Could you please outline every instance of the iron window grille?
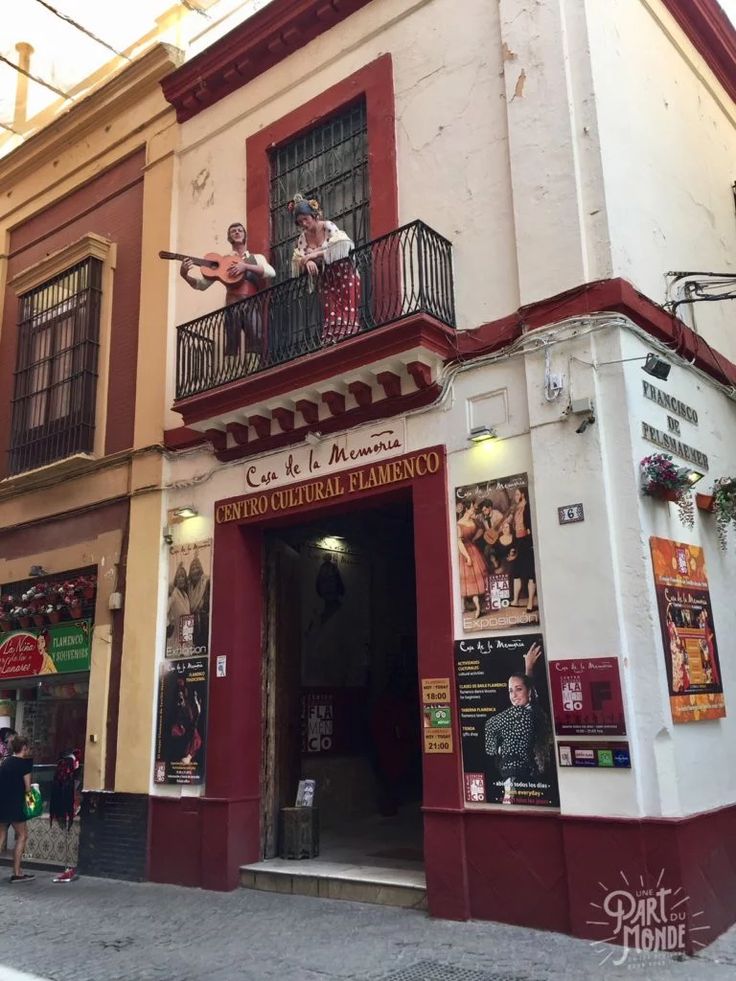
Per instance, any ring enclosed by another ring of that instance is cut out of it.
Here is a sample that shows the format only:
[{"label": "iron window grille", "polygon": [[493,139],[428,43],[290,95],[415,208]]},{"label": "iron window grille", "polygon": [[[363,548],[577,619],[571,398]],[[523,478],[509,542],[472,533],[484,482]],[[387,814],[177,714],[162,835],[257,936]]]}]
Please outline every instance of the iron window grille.
[{"label": "iron window grille", "polygon": [[102,261],[89,257],[81,262],[19,298],[18,349],[15,376],[8,472],[12,475],[36,468],[79,452],[88,452],[93,450],[98,359]]},{"label": "iron window grille", "polygon": [[324,214],[351,238],[357,247],[363,245],[370,239],[369,217],[368,139],[365,99],[361,99],[343,111],[272,151],[270,155],[271,180],[270,187],[271,257],[279,282],[291,277],[291,259],[297,235],[293,217],[287,209],[296,192],[319,200]]}]

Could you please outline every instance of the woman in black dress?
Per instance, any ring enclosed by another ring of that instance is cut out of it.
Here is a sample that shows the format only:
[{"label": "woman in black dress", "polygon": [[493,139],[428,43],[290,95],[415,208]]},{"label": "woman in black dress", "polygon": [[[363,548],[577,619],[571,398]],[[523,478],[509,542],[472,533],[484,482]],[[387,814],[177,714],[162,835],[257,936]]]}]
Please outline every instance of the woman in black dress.
[{"label": "woman in black dress", "polygon": [[553,743],[551,721],[536,700],[534,685],[531,675],[535,664],[542,654],[541,644],[533,644],[524,656],[524,672],[510,676],[508,684],[510,707],[488,719],[485,725],[485,748],[488,755],[496,760],[498,772],[504,785],[503,803],[522,803],[523,799],[515,800],[516,785],[520,783],[524,785],[535,784],[543,778],[550,759]]},{"label": "woman in black dress", "polygon": [[0,766],[0,837],[5,838],[8,826],[12,824],[15,834],[15,843],[13,857],[13,873],[10,878],[11,883],[30,881],[36,877],[32,874],[24,874],[21,870],[21,863],[27,841],[27,819],[25,813],[25,793],[30,790],[30,776],[34,761],[30,757],[30,745],[28,739],[15,734],[10,741],[11,755],[5,758]]}]

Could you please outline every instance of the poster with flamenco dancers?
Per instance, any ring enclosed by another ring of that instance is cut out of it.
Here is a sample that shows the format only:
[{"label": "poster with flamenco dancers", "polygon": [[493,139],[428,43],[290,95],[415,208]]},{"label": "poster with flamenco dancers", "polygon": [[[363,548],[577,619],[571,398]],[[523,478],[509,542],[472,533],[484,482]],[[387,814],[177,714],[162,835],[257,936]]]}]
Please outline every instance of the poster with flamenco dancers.
[{"label": "poster with flamenco dancers", "polygon": [[158,784],[200,784],[204,783],[208,669],[207,658],[191,658],[164,662],[161,666],[158,703],[156,750],[154,769],[154,782]]},{"label": "poster with flamenco dancers", "polygon": [[671,712],[674,723],[686,723],[726,717],[725,702],[703,551],[700,547],[651,536],[650,545],[670,699]]},{"label": "poster with flamenco dancers", "polygon": [[533,535],[527,473],[522,473],[455,488],[456,530],[459,565],[459,582],[463,629],[469,633],[540,624],[537,596]]}]

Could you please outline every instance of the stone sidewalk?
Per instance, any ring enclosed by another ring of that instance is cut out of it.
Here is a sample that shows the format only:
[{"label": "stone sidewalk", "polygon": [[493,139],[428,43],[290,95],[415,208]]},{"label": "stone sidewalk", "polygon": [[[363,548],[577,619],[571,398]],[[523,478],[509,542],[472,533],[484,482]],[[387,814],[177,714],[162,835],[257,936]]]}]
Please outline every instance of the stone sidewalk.
[{"label": "stone sidewalk", "polygon": [[620,967],[612,962],[622,953],[618,947],[595,951],[589,943],[559,935],[482,922],[458,923],[431,919],[417,911],[243,890],[227,894],[149,884],[131,884],[87,877],[69,885],[54,885],[49,875],[41,872],[35,882],[11,886],[4,877],[0,882],[3,927],[0,933],[0,964],[12,969],[4,974],[0,967],[0,981],[14,981],[19,971],[54,981],[291,981],[579,981],[602,979],[717,981],[736,978],[736,928],[694,958],[682,961],[669,958],[649,960],[633,952]]}]

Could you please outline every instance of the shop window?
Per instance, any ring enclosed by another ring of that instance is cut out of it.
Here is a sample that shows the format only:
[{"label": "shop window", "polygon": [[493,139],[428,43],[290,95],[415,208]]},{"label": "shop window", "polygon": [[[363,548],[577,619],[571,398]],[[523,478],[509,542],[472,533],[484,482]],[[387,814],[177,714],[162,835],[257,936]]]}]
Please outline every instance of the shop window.
[{"label": "shop window", "polygon": [[291,140],[271,150],[269,199],[271,227],[270,254],[280,282],[291,275],[291,258],[296,235],[292,216],[288,211],[288,203],[296,193],[319,200],[325,215],[347,233],[357,247],[369,241],[369,206],[368,147],[366,102],[364,98]]},{"label": "shop window", "polygon": [[103,355],[106,364],[109,328],[109,296],[105,298],[106,282],[111,274],[113,249],[110,243],[91,235],[15,278],[10,284],[19,296],[17,347],[9,457],[9,474],[16,475],[80,453],[93,453],[96,448],[96,432],[100,427],[100,394],[107,387],[98,385],[98,370]]}]

